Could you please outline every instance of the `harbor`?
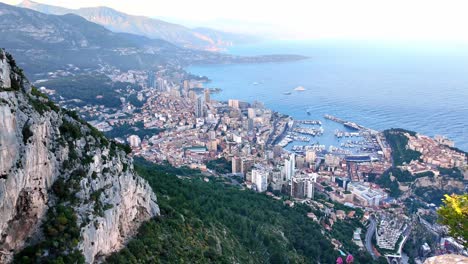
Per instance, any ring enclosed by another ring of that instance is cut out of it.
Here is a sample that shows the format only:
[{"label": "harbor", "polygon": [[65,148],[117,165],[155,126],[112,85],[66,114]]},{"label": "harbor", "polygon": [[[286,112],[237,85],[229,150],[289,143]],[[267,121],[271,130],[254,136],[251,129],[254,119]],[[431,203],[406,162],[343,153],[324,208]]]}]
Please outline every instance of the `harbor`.
[{"label": "harbor", "polygon": [[277,141],[277,145],[295,153],[302,154],[309,150],[322,154],[333,154],[342,156],[361,155],[373,155],[377,149],[379,149],[378,143],[375,138],[376,132],[352,121],[342,119],[335,116],[327,114],[323,116],[323,120],[315,119],[304,119],[291,121],[290,125],[285,129],[281,138]]}]

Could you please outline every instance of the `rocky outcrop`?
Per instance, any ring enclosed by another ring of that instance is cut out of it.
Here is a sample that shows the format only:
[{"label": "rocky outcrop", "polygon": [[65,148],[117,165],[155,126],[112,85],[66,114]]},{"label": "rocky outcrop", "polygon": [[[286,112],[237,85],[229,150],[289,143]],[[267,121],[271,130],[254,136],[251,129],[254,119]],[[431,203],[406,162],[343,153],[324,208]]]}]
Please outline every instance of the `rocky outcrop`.
[{"label": "rocky outcrop", "polygon": [[468,264],[468,258],[464,256],[451,254],[446,254],[448,255],[443,255],[431,257],[427,259],[424,263],[425,264],[444,264],[448,263],[453,264]]},{"label": "rocky outcrop", "polygon": [[423,177],[416,179],[413,185],[414,188],[426,187],[443,190],[449,191],[456,190],[462,190],[464,189],[464,185],[463,181],[447,177],[444,177],[440,176],[438,177]]},{"label": "rocky outcrop", "polygon": [[17,68],[13,59],[0,49],[0,263],[11,261],[14,254],[27,245],[33,245],[47,238],[50,232],[45,234],[42,227],[48,220],[49,214],[58,204],[73,209],[79,234],[75,248],[81,251],[87,263],[95,262],[100,258],[122,248],[124,244],[135,232],[141,223],[159,214],[156,197],[147,183],[134,172],[132,162],[118,144],[109,141],[93,128],[70,113],[57,107],[29,85],[21,70]]}]

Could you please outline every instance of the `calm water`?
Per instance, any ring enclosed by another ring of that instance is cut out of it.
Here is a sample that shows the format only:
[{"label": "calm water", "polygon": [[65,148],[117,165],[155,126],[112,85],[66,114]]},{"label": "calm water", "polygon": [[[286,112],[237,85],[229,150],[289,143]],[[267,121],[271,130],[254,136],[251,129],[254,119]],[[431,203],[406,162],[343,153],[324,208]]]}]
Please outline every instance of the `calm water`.
[{"label": "calm water", "polygon": [[[234,54],[245,55],[253,55],[279,53],[291,53],[309,56],[309,59],[298,62],[232,65],[196,66],[188,68],[191,73],[208,76],[213,81],[207,86],[223,88],[222,92],[212,97],[223,101],[232,98],[239,99],[251,102],[255,100],[262,101],[268,107],[299,119],[322,119],[324,114],[330,114],[379,130],[390,128],[401,127],[429,135],[441,134],[455,140],[457,147],[468,151],[468,47],[458,46],[412,46],[397,44],[384,46],[376,43],[343,42],[339,43],[328,42],[290,43],[282,42],[239,47],[230,51]],[[332,132],[341,126],[328,122],[324,124],[325,131]],[[333,144],[333,134],[329,133],[319,140],[328,144]],[[303,86],[307,90],[303,92],[292,91],[296,86]],[[310,117],[306,112],[307,108],[311,110]],[[283,95],[290,91],[292,95]]]}]

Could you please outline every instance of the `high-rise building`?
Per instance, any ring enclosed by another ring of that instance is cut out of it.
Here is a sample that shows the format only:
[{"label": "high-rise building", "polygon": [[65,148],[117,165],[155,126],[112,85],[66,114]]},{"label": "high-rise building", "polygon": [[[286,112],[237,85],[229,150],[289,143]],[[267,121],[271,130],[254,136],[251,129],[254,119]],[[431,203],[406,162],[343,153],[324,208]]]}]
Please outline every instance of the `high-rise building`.
[{"label": "high-rise building", "polygon": [[148,73],[148,82],[147,84],[149,88],[157,88],[157,84],[156,79],[154,72],[150,71]]},{"label": "high-rise building", "polygon": [[198,118],[200,118],[204,116],[204,107],[203,102],[201,98],[202,97],[198,97],[195,102],[195,116]]},{"label": "high-rise building", "polygon": [[252,172],[252,181],[255,185],[257,189],[258,192],[263,192],[267,190],[268,182],[267,183],[268,177],[268,172],[265,171],[260,169],[253,169]]},{"label": "high-rise building", "polygon": [[317,181],[318,174],[317,173],[313,173],[309,175],[310,177],[307,182],[306,188],[306,192],[307,198],[314,199],[315,189],[315,184]]},{"label": "high-rise building", "polygon": [[128,137],[127,140],[131,147],[139,147],[141,144],[141,140],[139,136],[137,135],[132,135]]},{"label": "high-rise building", "polygon": [[188,97],[192,100],[194,101],[197,100],[198,97],[195,91],[189,91],[188,93]]},{"label": "high-rise building", "polygon": [[303,169],[305,165],[305,157],[300,155],[299,154],[296,158],[296,168],[301,169]]},{"label": "high-rise building", "polygon": [[275,168],[274,170],[273,168],[272,175],[272,181],[273,183],[282,184],[283,182],[283,177],[282,172],[279,168]]},{"label": "high-rise building", "polygon": [[254,161],[250,159],[242,159],[241,162],[241,173],[245,174],[243,175],[245,176],[253,166],[254,165]]},{"label": "high-rise building", "polygon": [[253,131],[254,129],[254,120],[250,118],[247,120],[247,127],[248,131]]},{"label": "high-rise building", "polygon": [[305,193],[305,189],[306,181],[300,178],[293,178],[291,181],[291,196],[297,198],[301,199],[305,198],[306,194]]},{"label": "high-rise building", "polygon": [[248,118],[253,119],[256,117],[256,109],[254,108],[248,108]]},{"label": "high-rise building", "polygon": [[234,109],[239,109],[239,100],[231,99],[229,99],[228,102],[229,107],[236,108]]},{"label": "high-rise building", "polygon": [[241,171],[241,161],[240,157],[236,156],[232,158],[232,173],[240,173]]},{"label": "high-rise building", "polygon": [[188,93],[190,89],[190,84],[189,80],[184,80],[183,83],[183,94],[186,96],[188,96]]},{"label": "high-rise building", "polygon": [[314,197],[314,190],[315,192],[314,187],[315,189],[314,184],[314,182],[312,180],[308,180],[307,182],[306,180],[306,184],[305,188],[306,188],[305,194],[306,192],[306,197],[310,199],[313,199]]},{"label": "high-rise building", "polygon": [[204,91],[205,103],[207,104],[211,103],[210,95],[210,91],[209,89],[205,89]]},{"label": "high-rise building", "polygon": [[293,153],[291,154],[290,154],[289,158],[285,160],[285,173],[286,179],[287,181],[291,180],[295,173],[295,154]]},{"label": "high-rise building", "polygon": [[316,152],[312,150],[307,150],[306,153],[306,162],[308,162],[310,164],[315,162],[316,158]]},{"label": "high-rise building", "polygon": [[161,78],[158,78],[157,81],[157,89],[162,92],[167,91],[167,81]]},{"label": "high-rise building", "polygon": [[291,195],[296,198],[302,199],[306,198],[313,199],[314,195],[314,182],[315,184],[317,178],[317,174],[310,174],[306,175],[300,175],[292,178],[291,183]]},{"label": "high-rise building", "polygon": [[208,142],[207,145],[209,150],[212,151],[217,151],[217,142],[216,140],[212,140]]}]

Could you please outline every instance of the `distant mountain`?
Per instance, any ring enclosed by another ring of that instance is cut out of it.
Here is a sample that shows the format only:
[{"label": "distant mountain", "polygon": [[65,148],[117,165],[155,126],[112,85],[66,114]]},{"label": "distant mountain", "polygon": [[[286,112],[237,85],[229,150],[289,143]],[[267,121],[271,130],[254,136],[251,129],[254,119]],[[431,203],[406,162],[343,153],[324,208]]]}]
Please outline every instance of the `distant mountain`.
[{"label": "distant mountain", "polygon": [[155,38],[162,39],[182,47],[213,51],[218,51],[237,43],[253,41],[256,37],[244,35],[224,32],[216,30],[204,28],[198,28],[192,29],[176,24],[166,22],[161,20],[140,16],[129,15],[107,7],[95,7],[76,9],[72,9],[42,4],[27,0],[21,2],[18,6],[35,10],[47,14],[62,15],[71,13],[83,17],[89,21],[99,24],[115,32],[122,32],[142,35],[151,38]]},{"label": "distant mountain", "polygon": [[28,9],[20,8],[0,3],[0,45],[15,55],[20,65],[29,73],[38,73],[63,69],[63,65],[70,64],[80,68],[88,68],[92,69],[104,66],[113,66],[125,69],[138,69],[170,63],[181,63],[180,59],[185,60],[192,57],[195,52],[181,48],[163,40],[155,40],[140,36],[123,33],[114,33],[99,25],[90,22],[79,16],[70,14],[62,16],[48,15]]},{"label": "distant mountain", "polygon": [[47,73],[62,70],[71,67],[80,71],[90,72],[100,69],[108,69],[116,68],[124,71],[131,70],[150,70],[162,65],[183,66],[194,64],[247,63],[285,61],[302,59],[305,57],[293,55],[283,55],[248,57],[242,57],[219,53],[183,48],[170,43],[164,40],[147,38],[143,36],[126,33],[115,33],[100,25],[90,22],[83,18],[74,14],[58,15],[49,15],[29,9],[17,7],[0,3],[0,45],[14,55],[18,63],[33,80],[47,77]]}]

